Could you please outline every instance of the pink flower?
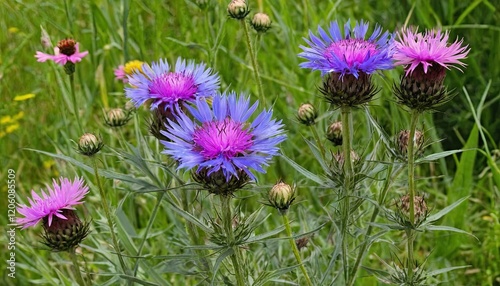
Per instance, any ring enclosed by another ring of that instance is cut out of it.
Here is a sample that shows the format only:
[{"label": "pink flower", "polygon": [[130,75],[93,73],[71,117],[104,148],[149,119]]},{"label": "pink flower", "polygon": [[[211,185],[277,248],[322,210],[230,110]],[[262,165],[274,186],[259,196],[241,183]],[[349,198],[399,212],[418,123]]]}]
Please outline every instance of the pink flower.
[{"label": "pink flower", "polygon": [[64,39],[66,40],[61,40],[58,44],[54,49],[55,55],[51,55],[43,53],[44,52],[37,51],[35,56],[38,62],[44,62],[48,60],[52,60],[56,63],[60,65],[64,66],[68,61],[74,64],[81,61],[81,59],[87,55],[89,51],[81,52],[79,50],[79,44],[71,39]]},{"label": "pink flower", "polygon": [[54,178],[53,183],[53,188],[47,185],[47,193],[42,191],[40,196],[32,190],[32,199],[28,198],[30,206],[22,204],[20,204],[17,211],[25,217],[17,218],[17,224],[24,229],[28,227],[33,226],[43,219],[47,222],[49,228],[54,220],[59,219],[65,220],[68,218],[62,214],[66,210],[74,210],[74,205],[83,204],[82,200],[88,192],[88,186],[85,186],[83,179],[77,177],[72,183],[69,179],[61,177],[59,185]]},{"label": "pink flower", "polygon": [[444,68],[454,67],[460,70],[458,66],[467,66],[459,60],[465,59],[469,51],[468,46],[462,46],[463,40],[457,40],[451,44],[447,43],[449,36],[449,32],[445,31],[444,33],[439,30],[429,30],[424,33],[418,33],[410,29],[406,29],[399,33],[399,38],[396,42],[396,51],[393,56],[397,65],[406,65],[406,75],[410,74],[421,64],[425,74],[432,65],[438,65]]}]

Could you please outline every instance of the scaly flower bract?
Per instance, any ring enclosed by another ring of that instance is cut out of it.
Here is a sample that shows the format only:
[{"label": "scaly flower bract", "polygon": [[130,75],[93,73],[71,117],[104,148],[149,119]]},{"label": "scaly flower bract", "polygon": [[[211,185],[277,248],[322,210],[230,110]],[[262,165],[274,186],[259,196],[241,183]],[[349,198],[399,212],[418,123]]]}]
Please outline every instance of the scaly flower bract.
[{"label": "scaly flower bract", "polygon": [[233,92],[228,94],[221,94],[214,96],[212,107],[204,100],[197,99],[194,106],[185,106],[194,118],[194,120],[179,111],[174,121],[169,120],[165,135],[172,141],[161,141],[165,147],[163,153],[173,156],[179,163],[178,168],[184,168],[188,170],[197,167],[196,173],[205,172],[208,177],[213,173],[222,171],[228,183],[242,171],[251,179],[255,181],[255,177],[251,170],[264,173],[263,165],[267,166],[272,157],[278,154],[279,149],[276,145],[286,139],[281,121],[272,119],[272,111],[263,110],[252,122],[248,120],[257,108],[258,102],[250,106],[249,98],[242,95],[238,97]]},{"label": "scaly flower bract", "polygon": [[319,37],[315,36],[310,30],[309,35],[310,39],[304,38],[307,43],[310,47],[300,46],[304,52],[300,53],[299,56],[309,61],[299,64],[303,68],[308,68],[321,71],[322,75],[333,72],[338,73],[343,77],[344,75],[351,74],[357,79],[360,73],[371,74],[378,70],[393,69],[392,59],[393,45],[393,39],[387,31],[382,34],[381,27],[377,25],[371,36],[365,40],[369,24],[363,21],[356,23],[355,27],[351,29],[350,21],[347,21],[344,26],[344,38],[336,21],[330,23],[328,33],[322,28],[318,26]]},{"label": "scaly flower bract", "polygon": [[410,29],[405,29],[398,35],[399,37],[395,44],[396,49],[393,57],[396,61],[395,65],[406,65],[406,75],[413,72],[421,64],[425,74],[434,63],[448,69],[454,67],[460,70],[459,66],[467,66],[459,60],[465,59],[469,51],[468,46],[462,46],[463,40],[456,40],[452,44],[448,44],[449,32],[443,32],[439,30],[431,30],[424,33],[418,33]]},{"label": "scaly flower bract", "polygon": [[68,62],[70,62],[74,64],[81,61],[81,59],[87,55],[89,51],[81,52],[79,50],[79,43],[78,43],[71,39],[67,39],[59,42],[58,45],[54,49],[55,55],[51,55],[43,53],[44,52],[37,51],[35,56],[38,62],[44,62],[48,60],[51,60],[60,65],[63,66]]},{"label": "scaly flower bract", "polygon": [[167,61],[161,59],[157,62],[153,62],[151,66],[144,64],[142,67],[142,72],[135,71],[129,78],[129,82],[132,87],[125,89],[126,96],[138,107],[143,104],[149,101],[151,110],[161,108],[165,110],[169,109],[174,110],[176,107],[185,102],[192,102],[199,97],[203,97],[212,96],[219,87],[219,78],[217,74],[214,74],[210,68],[206,68],[206,64],[196,64],[192,61],[188,61],[178,58],[174,69],[169,65]]},{"label": "scaly flower bract", "polygon": [[68,219],[62,214],[64,210],[74,210],[74,205],[82,204],[84,196],[88,193],[88,186],[85,186],[83,179],[76,178],[73,182],[66,178],[61,177],[59,185],[55,179],[53,181],[53,187],[47,186],[47,192],[42,191],[40,196],[32,190],[32,199],[28,198],[29,205],[20,204],[17,211],[25,217],[17,218],[17,223],[24,229],[28,227],[36,225],[40,221],[45,218],[47,218],[48,226],[50,227],[54,218],[56,217],[63,220]]}]

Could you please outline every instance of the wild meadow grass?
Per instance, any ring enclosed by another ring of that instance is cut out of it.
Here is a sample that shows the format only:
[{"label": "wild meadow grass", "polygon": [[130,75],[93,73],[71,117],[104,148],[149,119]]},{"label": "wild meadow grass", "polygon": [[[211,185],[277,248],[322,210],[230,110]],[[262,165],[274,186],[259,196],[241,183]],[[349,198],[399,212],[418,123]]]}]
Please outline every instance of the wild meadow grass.
[{"label": "wild meadow grass", "polygon": [[[500,285],[500,122],[497,111],[500,107],[500,34],[498,2],[492,1],[284,1],[249,1],[249,21],[257,11],[268,14],[273,23],[266,33],[257,33],[248,25],[248,37],[255,59],[250,54],[243,22],[227,16],[228,1],[173,0],[161,1],[1,1],[0,6],[0,92],[4,101],[0,108],[1,209],[5,210],[0,220],[4,233],[9,230],[9,174],[15,173],[16,203],[27,204],[32,190],[40,194],[53,179],[82,177],[90,189],[82,204],[75,207],[82,221],[90,221],[90,232],[76,250],[77,272],[69,252],[53,252],[41,243],[42,227],[15,230],[15,279],[9,277],[8,265],[3,263],[2,285],[309,285],[346,285],[359,261],[353,285],[380,285],[408,274],[408,228],[398,229],[394,222],[408,188],[408,172],[405,162],[391,162],[390,151],[399,132],[410,127],[410,110],[399,105],[392,89],[404,73],[402,66],[373,74],[373,81],[378,92],[370,102],[352,110],[352,146],[361,159],[359,173],[349,175],[351,180],[360,179],[346,207],[334,161],[342,149],[326,139],[329,124],[342,119],[342,110],[327,103],[321,93],[322,79],[320,72],[298,67],[305,60],[297,56],[310,33],[336,20],[342,26],[348,20],[370,22],[370,34],[376,23],[391,33],[407,26],[418,26],[420,31],[437,27],[450,32],[450,43],[460,38],[470,49],[465,68],[447,70],[445,84],[454,98],[430,112],[420,114],[416,127],[424,133],[424,150],[415,167],[416,196],[424,196],[429,218],[422,228],[411,232],[415,237],[413,256],[419,264],[409,272],[429,274],[421,285]],[[111,108],[126,108],[125,84],[114,77],[114,68],[136,59],[149,64],[165,58],[172,66],[179,57],[205,64],[220,76],[219,90],[249,95],[251,103],[260,100],[253,118],[265,109],[273,109],[272,117],[282,122],[287,139],[279,144],[281,156],[274,157],[263,173],[256,173],[257,181],[234,193],[234,197],[211,194],[199,186],[171,157],[161,153],[165,146],[148,132],[151,110],[141,105],[122,128],[110,128],[106,123]],[[63,67],[52,62],[39,63],[34,56],[37,50],[49,54],[60,39],[73,38],[88,55],[75,65],[73,86]],[[287,212],[269,206],[268,192],[281,180],[296,189]],[[78,151],[79,138],[86,132],[94,133],[104,141],[104,148],[90,158]],[[297,114],[302,103],[312,104],[319,114],[311,127],[300,123]],[[1,236],[0,259],[5,262],[11,256],[10,235]],[[40,40],[44,32],[52,39],[49,47]],[[387,195],[380,201],[383,189]]]}]

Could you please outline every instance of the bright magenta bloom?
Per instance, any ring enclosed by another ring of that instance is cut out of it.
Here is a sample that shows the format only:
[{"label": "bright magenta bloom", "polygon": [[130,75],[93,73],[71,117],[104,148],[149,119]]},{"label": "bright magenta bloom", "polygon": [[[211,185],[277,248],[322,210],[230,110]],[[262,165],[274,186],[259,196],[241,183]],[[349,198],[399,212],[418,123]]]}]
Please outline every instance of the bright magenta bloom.
[{"label": "bright magenta bloom", "polygon": [[35,56],[38,62],[44,62],[48,60],[52,60],[56,63],[63,66],[68,62],[72,62],[74,64],[81,61],[81,59],[87,55],[89,51],[81,52],[79,50],[79,44],[70,38],[65,40],[61,40],[58,44],[54,49],[55,55],[51,55],[43,53],[44,52],[37,51]]},{"label": "bright magenta bloom", "polygon": [[60,219],[66,220],[67,218],[62,214],[64,210],[74,210],[74,205],[83,204],[82,200],[88,192],[88,186],[85,186],[83,179],[77,177],[72,183],[69,179],[61,177],[59,185],[54,178],[53,183],[53,188],[47,185],[47,193],[43,191],[40,196],[32,190],[32,199],[28,198],[30,206],[22,204],[20,204],[17,210],[24,218],[17,218],[17,223],[24,229],[28,227],[36,225],[38,222],[47,217],[48,226],[50,227],[54,218],[54,216]]},{"label": "bright magenta bloom", "polygon": [[467,66],[459,60],[465,59],[470,49],[466,46],[462,46],[463,40],[456,40],[452,44],[448,44],[449,32],[442,32],[439,30],[430,30],[423,33],[418,33],[410,29],[406,29],[399,33],[399,39],[395,42],[396,50],[393,56],[397,65],[407,65],[406,71],[406,75],[410,74],[421,64],[425,74],[434,63],[448,69],[454,67],[460,70],[458,66]]}]

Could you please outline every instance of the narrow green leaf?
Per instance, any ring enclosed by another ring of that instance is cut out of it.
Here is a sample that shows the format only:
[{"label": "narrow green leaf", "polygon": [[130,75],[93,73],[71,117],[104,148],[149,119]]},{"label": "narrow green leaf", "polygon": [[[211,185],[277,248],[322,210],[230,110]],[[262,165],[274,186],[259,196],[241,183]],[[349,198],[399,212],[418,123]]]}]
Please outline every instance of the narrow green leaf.
[{"label": "narrow green leaf", "polygon": [[307,178],[321,185],[325,185],[325,182],[321,178],[314,174],[308,171],[304,168],[288,157],[286,155],[282,154],[281,157],[287,161],[290,165]]},{"label": "narrow green leaf", "polygon": [[428,217],[425,223],[428,224],[432,223],[438,220],[460,205],[460,204],[465,201],[470,197],[466,196],[468,197],[464,197],[458,200],[452,204],[446,207],[440,211]]}]

